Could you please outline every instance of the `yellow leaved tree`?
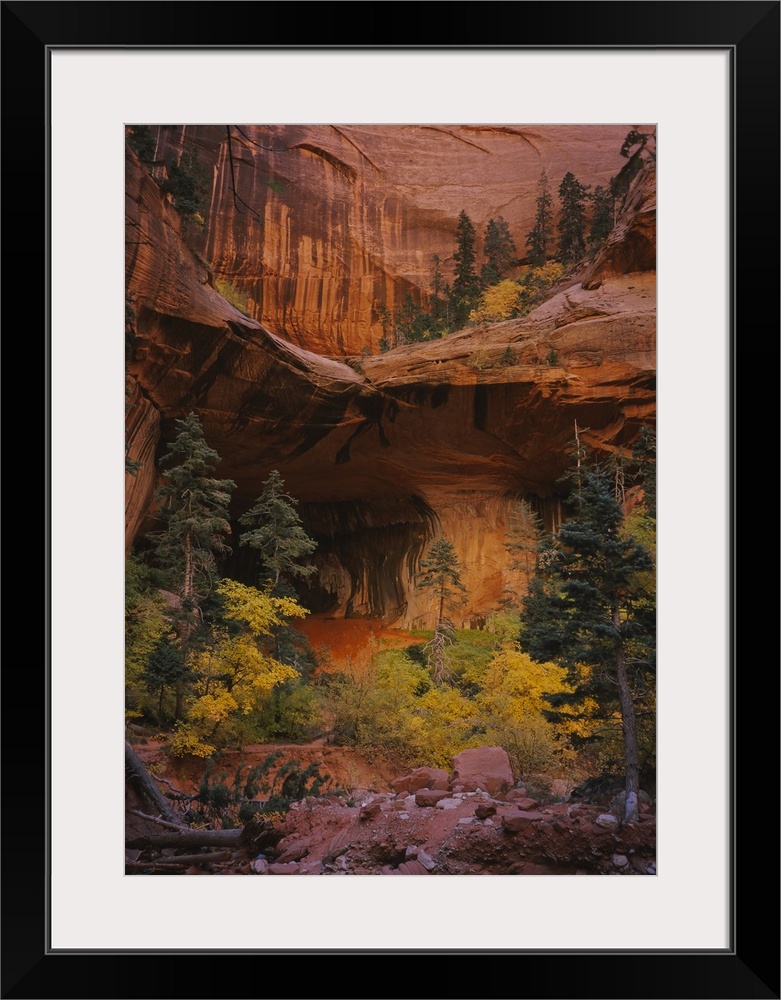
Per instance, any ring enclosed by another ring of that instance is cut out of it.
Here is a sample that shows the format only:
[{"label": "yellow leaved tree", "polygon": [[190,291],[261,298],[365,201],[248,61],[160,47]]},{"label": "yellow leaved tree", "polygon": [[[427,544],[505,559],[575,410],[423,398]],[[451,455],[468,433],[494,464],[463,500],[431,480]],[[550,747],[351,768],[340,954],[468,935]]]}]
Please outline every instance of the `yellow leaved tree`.
[{"label": "yellow leaved tree", "polygon": [[217,730],[235,717],[248,714],[260,707],[263,701],[276,686],[299,675],[293,667],[278,660],[270,654],[275,629],[286,624],[291,619],[305,616],[308,612],[292,598],[277,597],[230,579],[222,579],[216,590],[223,600],[222,624],[213,630],[212,641],[208,647],[192,654],[188,662],[196,679],[194,686],[195,699],[189,709],[189,720],[201,735],[213,738]]},{"label": "yellow leaved tree", "polygon": [[525,778],[532,772],[545,770],[569,757],[571,753],[569,742],[574,721],[551,724],[543,714],[552,707],[545,696],[571,690],[566,681],[566,671],[552,662],[538,663],[512,643],[506,643],[496,654],[480,678],[481,689],[475,698],[482,716],[488,720],[487,735],[507,751],[517,778]]},{"label": "yellow leaved tree", "polygon": [[469,318],[471,322],[500,321],[508,319],[517,314],[520,306],[521,287],[517,281],[508,278],[486,288],[481,295],[478,304],[471,312]]}]

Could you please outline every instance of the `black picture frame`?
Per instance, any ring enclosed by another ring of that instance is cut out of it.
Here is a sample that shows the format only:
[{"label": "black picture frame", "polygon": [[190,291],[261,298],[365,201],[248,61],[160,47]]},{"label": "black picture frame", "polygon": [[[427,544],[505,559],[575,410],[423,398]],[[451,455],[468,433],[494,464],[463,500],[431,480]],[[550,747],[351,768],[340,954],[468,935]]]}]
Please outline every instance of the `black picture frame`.
[{"label": "black picture frame", "polygon": [[[750,487],[747,463],[737,465],[737,377],[752,389],[752,404],[741,412],[756,434],[765,424],[767,367],[778,370],[779,2],[635,3],[527,3],[439,6],[417,3],[412,21],[398,4],[373,3],[371,24],[360,14],[362,30],[374,37],[360,47],[491,48],[499,45],[541,47],[718,47],[732,53],[733,233],[733,289],[730,396],[731,566],[731,646],[732,946],[726,952],[563,952],[552,949],[530,955],[509,951],[311,951],[278,953],[280,972],[271,973],[268,953],[193,952],[51,953],[47,941],[49,719],[30,735],[21,760],[7,751],[4,766],[2,998],[268,996],[268,983],[293,974],[298,996],[411,995],[404,967],[411,956],[438,955],[434,975],[444,997],[676,998],[742,1000],[779,997],[779,902],[777,870],[778,720],[778,668],[750,640],[751,629],[738,630],[738,611],[746,608],[745,621],[767,620],[753,567],[740,593],[736,585],[757,539],[747,505],[739,509],[737,483],[761,497],[766,474]],[[41,370],[47,373],[45,408],[48,414],[48,341],[47,54],[53,47],[206,47],[256,44],[279,48],[339,47],[323,43],[320,25],[307,26],[300,5],[229,3],[3,3],[2,10],[6,319],[20,287],[33,314],[22,351],[12,353],[12,364],[30,366],[31,341],[41,349]],[[48,706],[50,591],[45,594],[47,645],[43,657],[8,658],[4,674],[6,723],[21,704]],[[29,436],[17,432],[13,423],[5,468],[22,469],[31,463]],[[376,962],[369,973],[356,957],[384,957],[396,971],[385,981]],[[415,30],[428,6],[437,24],[436,39]],[[336,37],[346,4],[329,5]],[[31,562],[28,550],[11,548],[18,567]],[[49,527],[48,466],[42,492],[47,501],[42,520]],[[693,155],[707,141],[692,125]],[[351,956],[338,973],[327,957]],[[707,503],[705,483],[689,487]],[[696,776],[691,776],[693,808],[708,808],[696,802]],[[40,533],[28,512],[28,532]],[[44,715],[31,710],[32,727]],[[48,529],[44,555],[48,566]]]}]

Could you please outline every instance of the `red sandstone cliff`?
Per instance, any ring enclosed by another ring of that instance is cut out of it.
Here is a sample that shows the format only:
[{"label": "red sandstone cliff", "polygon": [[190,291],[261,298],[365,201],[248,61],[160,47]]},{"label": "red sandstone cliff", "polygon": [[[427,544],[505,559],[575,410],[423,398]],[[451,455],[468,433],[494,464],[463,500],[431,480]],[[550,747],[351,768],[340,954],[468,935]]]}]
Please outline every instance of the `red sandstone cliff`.
[{"label": "red sandstone cliff", "polygon": [[[127,476],[126,524],[128,544],[143,530],[157,475],[152,457],[173,429],[173,420],[195,408],[223,463],[219,473],[238,482],[233,508],[237,516],[250,506],[270,470],[278,467],[319,544],[320,589],[310,596],[337,614],[370,614],[408,625],[427,623],[427,596],[412,585],[417,560],[430,536],[442,530],[457,547],[471,598],[462,620],[475,620],[496,604],[503,588],[513,585],[503,544],[513,497],[532,495],[549,522],[557,517],[556,480],[565,469],[576,420],[586,444],[605,452],[628,447],[655,412],[655,184],[650,161],[635,181],[613,235],[586,275],[575,275],[526,318],[471,328],[442,339],[344,363],[321,355],[357,351],[379,335],[374,311],[378,302],[393,303],[404,283],[426,285],[429,254],[451,248],[455,217],[467,201],[476,224],[503,213],[521,247],[532,218],[540,163],[572,170],[583,182],[602,183],[623,164],[617,152],[626,127],[602,128],[592,149],[571,130],[393,128],[393,143],[386,128],[279,127],[248,130],[249,139],[232,140],[238,203],[226,179],[226,144],[216,127],[202,128],[194,139],[215,162],[205,253],[250,294],[264,326],[238,312],[213,289],[209,267],[181,239],[181,220],[160,189],[129,150],[127,194],[127,281],[135,313],[128,432],[130,458],[143,462],[136,477]],[[272,156],[252,144],[261,141],[285,150]],[[182,129],[163,138],[173,144]],[[501,362],[510,346],[513,363]]]}]

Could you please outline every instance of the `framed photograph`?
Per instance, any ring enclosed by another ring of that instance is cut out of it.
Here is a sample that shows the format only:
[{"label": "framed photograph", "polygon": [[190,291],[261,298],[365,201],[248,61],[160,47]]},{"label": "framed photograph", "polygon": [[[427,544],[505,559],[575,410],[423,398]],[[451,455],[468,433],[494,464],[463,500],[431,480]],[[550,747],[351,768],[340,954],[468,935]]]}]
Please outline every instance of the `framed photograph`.
[{"label": "framed photograph", "polygon": [[[33,173],[48,197],[36,207],[48,241],[33,255],[47,281],[47,705],[40,784],[23,833],[11,826],[6,835],[6,896],[12,919],[4,946],[3,996],[47,998],[70,986],[81,996],[244,995],[222,977],[252,958],[440,954],[446,961],[447,996],[481,996],[484,970],[471,981],[460,956],[518,958],[526,975],[525,996],[778,998],[778,899],[773,879],[772,919],[758,916],[744,898],[755,869],[744,814],[762,800],[769,759],[777,760],[777,717],[762,730],[736,717],[737,690],[749,701],[747,667],[737,668],[736,581],[736,328],[748,300],[762,301],[777,351],[777,267],[761,285],[757,278],[756,246],[749,246],[750,219],[770,218],[777,237],[779,3],[592,4],[570,9],[566,25],[532,30],[526,14],[546,15],[552,5],[510,5],[510,19],[525,23],[518,42],[437,46],[379,43],[356,48],[297,44],[292,11],[278,4],[272,41],[263,5],[159,5],[154,28],[135,16],[133,5],[2,5],[5,58],[22,60],[23,74],[6,86],[6,150],[13,135],[25,138],[25,161],[5,156],[7,226],[30,229],[30,210],[8,196]],[[658,739],[658,869],[652,878],[129,878],[117,846],[124,843],[123,650],[125,400],[117,392],[125,360],[117,327],[126,320],[124,283],[126,126],[133,124],[625,126],[657,143]],[[745,739],[763,762],[763,784],[736,763]],[[7,776],[7,793],[30,802],[29,775]],[[39,832],[36,855],[30,853],[31,812]],[[9,265],[10,281],[23,275],[18,258]],[[776,713],[777,677],[767,693]]]}]

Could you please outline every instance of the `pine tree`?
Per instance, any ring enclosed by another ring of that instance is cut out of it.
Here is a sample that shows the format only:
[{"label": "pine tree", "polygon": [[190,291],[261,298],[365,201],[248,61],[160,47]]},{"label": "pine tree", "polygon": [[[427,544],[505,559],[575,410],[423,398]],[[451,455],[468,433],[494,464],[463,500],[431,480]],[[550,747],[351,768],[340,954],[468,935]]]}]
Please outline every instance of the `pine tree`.
[{"label": "pine tree", "polygon": [[496,284],[508,275],[511,268],[516,264],[518,255],[516,246],[510,234],[508,222],[500,215],[497,219],[490,219],[486,227],[484,242],[484,253],[486,257],[486,261],[481,270],[481,281],[483,288]]},{"label": "pine tree", "polygon": [[510,510],[508,530],[504,545],[511,557],[509,568],[514,571],[523,573],[527,591],[537,565],[539,548],[543,533],[541,521],[527,501],[521,501],[514,504]]},{"label": "pine tree", "polygon": [[538,191],[534,226],[526,238],[526,245],[529,252],[527,257],[529,264],[533,267],[541,267],[546,263],[551,252],[553,237],[553,216],[552,197],[550,193],[546,169],[542,169],[538,183]]},{"label": "pine tree", "polygon": [[[206,442],[200,418],[192,411],[187,418],[176,421],[178,432],[160,463],[173,465],[161,474],[165,483],[156,492],[156,500],[162,504],[161,516],[166,528],[154,534],[156,560],[170,575],[182,601],[182,616],[179,627],[181,641],[185,646],[196,625],[201,604],[210,591],[217,574],[216,557],[229,554],[230,549],[225,539],[231,533],[228,510],[231,491],[235,489],[234,481],[217,479],[212,476],[220,461],[219,455]],[[181,679],[177,684],[176,719],[181,718],[183,686]]]},{"label": "pine tree", "polygon": [[163,636],[149,656],[142,674],[142,678],[148,690],[159,690],[158,713],[158,722],[162,724],[163,718],[163,699],[165,686],[174,686],[185,679],[188,672],[182,656],[182,651],[171,640],[168,636]]},{"label": "pine tree", "polygon": [[207,173],[193,152],[188,151],[183,154],[178,162],[170,161],[167,167],[167,177],[161,186],[163,191],[171,194],[176,208],[180,215],[201,220],[201,214],[204,210],[206,197],[209,189]]},{"label": "pine tree", "polygon": [[566,264],[576,262],[582,258],[585,252],[585,203],[589,189],[580,183],[570,171],[562,179],[559,189],[561,212],[558,228],[560,234],[558,254],[561,261]]},{"label": "pine tree", "polygon": [[656,521],[656,439],[655,428],[644,426],[633,448],[632,456],[638,467],[637,479],[641,483],[644,497],[643,505],[646,515]]},{"label": "pine tree", "polygon": [[245,545],[258,551],[263,574],[261,580],[270,584],[271,594],[275,593],[283,580],[290,582],[289,577],[307,577],[316,572],[316,568],[301,561],[315,551],[317,544],[304,530],[297,510],[298,500],[286,493],[284,482],[278,470],[272,470],[254,506],[238,519],[241,525],[251,528],[240,536],[240,545]]},{"label": "pine tree", "polygon": [[459,214],[455,236],[456,242],[454,278],[451,293],[454,325],[457,329],[465,324],[471,310],[476,304],[480,294],[480,283],[475,270],[476,253],[475,248],[475,227],[463,209]]},{"label": "pine tree", "polygon": [[127,125],[126,134],[126,140],[142,162],[149,163],[153,163],[156,147],[156,141],[151,129],[148,125],[139,125]]},{"label": "pine tree", "polygon": [[161,464],[174,464],[161,474],[165,483],[157,490],[156,498],[162,505],[161,516],[165,523],[165,530],[156,534],[156,556],[159,563],[175,576],[183,603],[197,604],[210,591],[216,572],[216,556],[229,554],[230,549],[225,540],[231,533],[228,510],[230,494],[235,488],[234,481],[215,479],[212,475],[220,462],[219,454],[207,445],[199,417],[192,411],[186,419],[176,421],[179,434],[168,446],[168,452],[161,460]]},{"label": "pine tree", "polygon": [[461,568],[453,545],[442,536],[433,542],[429,550],[428,557],[421,559],[418,586],[432,589],[437,600],[437,612],[433,639],[429,644],[434,678],[437,682],[447,679],[446,644],[453,639],[454,626],[444,612],[458,608],[465,600],[466,589],[461,580]]},{"label": "pine tree", "polygon": [[432,254],[432,275],[431,288],[432,294],[430,302],[430,313],[435,329],[440,328],[445,318],[445,283],[441,268],[441,262],[440,257],[436,254]]},{"label": "pine tree", "polygon": [[644,576],[654,563],[648,551],[634,538],[623,531],[621,506],[615,500],[613,479],[600,468],[579,469],[580,487],[573,498],[577,516],[561,524],[554,548],[535,577],[523,606],[520,646],[539,662],[553,661],[566,668],[574,690],[569,694],[549,697],[552,706],[574,705],[588,696],[596,699],[607,718],[618,708],[622,727],[626,789],[625,822],[635,821],[638,810],[639,770],[636,704],[652,685],[655,651],[654,614],[649,612],[647,586]]},{"label": "pine tree", "polygon": [[589,238],[589,244],[595,247],[602,246],[612,230],[614,222],[613,217],[613,198],[609,187],[596,186],[591,196],[593,206],[593,213]]}]

